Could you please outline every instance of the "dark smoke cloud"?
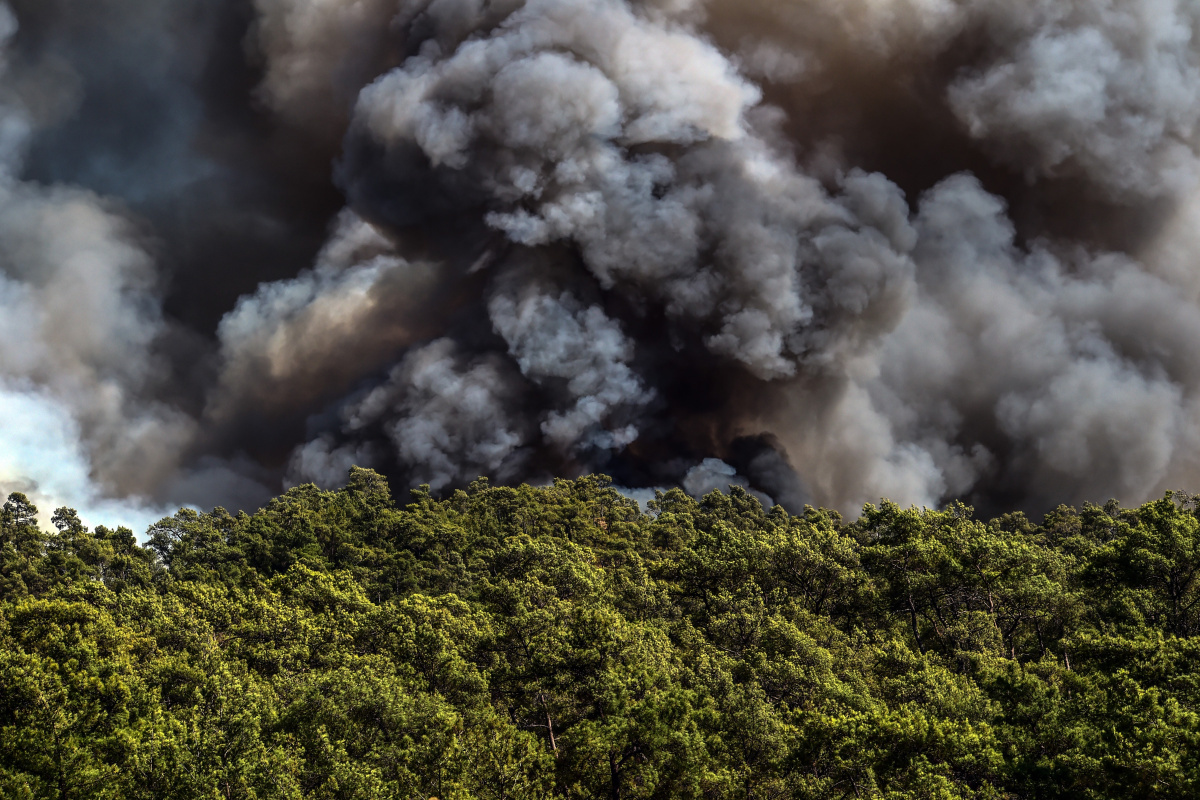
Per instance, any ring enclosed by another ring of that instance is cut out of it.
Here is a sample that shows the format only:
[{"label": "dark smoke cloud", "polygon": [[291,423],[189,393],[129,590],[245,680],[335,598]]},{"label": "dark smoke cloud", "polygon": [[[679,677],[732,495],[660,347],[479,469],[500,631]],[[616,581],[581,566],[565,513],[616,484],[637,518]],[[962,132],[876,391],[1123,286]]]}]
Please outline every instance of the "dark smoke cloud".
[{"label": "dark smoke cloud", "polygon": [[881,496],[930,505],[962,496],[988,509],[1117,497],[1131,502],[1199,478],[1200,370],[1191,354],[1200,338],[1200,225],[1200,12],[1182,0],[788,0],[227,0],[165,4],[139,0],[11,0],[0,114],[0,252],[0,402],[14,419],[43,418],[53,454],[75,477],[59,484],[21,427],[0,427],[0,483],[85,499],[101,513],[155,511],[176,502],[251,506],[284,483],[337,484],[354,463],[445,492],[482,474],[507,483],[603,469],[632,490],[680,483],[694,493],[734,483],[792,508],[813,501],[850,511]]}]

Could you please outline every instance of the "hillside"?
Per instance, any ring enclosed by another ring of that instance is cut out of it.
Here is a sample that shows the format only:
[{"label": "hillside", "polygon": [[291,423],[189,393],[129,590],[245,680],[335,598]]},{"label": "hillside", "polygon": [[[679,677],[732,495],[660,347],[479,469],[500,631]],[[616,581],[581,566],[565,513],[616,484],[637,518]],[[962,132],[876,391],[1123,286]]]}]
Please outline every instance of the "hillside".
[{"label": "hillside", "polygon": [[694,500],[677,490],[662,494],[646,514],[596,476],[540,488],[494,488],[482,480],[442,501],[417,491],[411,504],[397,508],[378,474],[355,469],[344,491],[296,487],[254,515],[182,511],[150,528],[144,549],[128,529],[88,531],[67,508],[54,515],[56,531],[38,530],[35,511],[20,494],[8,498],[0,524],[0,798],[27,798],[489,798],[1128,798],[1200,796],[1200,526],[1191,497],[1173,494],[1134,510],[1109,505],[1051,510],[1040,523],[1014,513],[985,523],[960,504],[939,512],[872,506],[853,524],[815,508],[793,517],[738,490]]}]

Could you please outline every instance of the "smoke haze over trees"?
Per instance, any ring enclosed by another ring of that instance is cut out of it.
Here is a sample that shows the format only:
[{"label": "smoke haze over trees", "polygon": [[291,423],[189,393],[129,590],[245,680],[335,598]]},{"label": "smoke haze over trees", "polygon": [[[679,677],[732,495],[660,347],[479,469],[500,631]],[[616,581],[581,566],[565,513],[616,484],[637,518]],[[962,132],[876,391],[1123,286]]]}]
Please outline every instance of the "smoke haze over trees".
[{"label": "smoke haze over trees", "polygon": [[987,510],[1116,497],[1134,503],[1200,480],[1200,270],[1196,269],[1200,174],[1200,10],[1184,0],[727,0],[9,0],[0,11],[0,487],[94,515],[146,520],[181,504],[254,508],[286,484],[339,485],[352,463],[376,467],[403,489],[424,483],[443,493],[484,474],[506,483],[604,471],[631,489],[682,484],[697,492],[733,482],[796,511],[809,501],[851,512],[879,496],[929,506],[960,496]]}]

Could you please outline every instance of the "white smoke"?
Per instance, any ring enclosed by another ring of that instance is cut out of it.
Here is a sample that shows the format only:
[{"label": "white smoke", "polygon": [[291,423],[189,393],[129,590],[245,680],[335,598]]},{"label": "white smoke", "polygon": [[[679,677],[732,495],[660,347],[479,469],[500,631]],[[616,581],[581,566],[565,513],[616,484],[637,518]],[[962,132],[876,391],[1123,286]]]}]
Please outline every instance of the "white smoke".
[{"label": "white smoke", "polygon": [[[163,330],[155,295],[157,286],[153,261],[140,245],[133,227],[107,202],[88,191],[67,187],[43,186],[18,179],[34,125],[12,97],[0,110],[0,319],[0,403],[5,407],[0,432],[0,490],[23,489],[46,505],[79,505],[86,515],[138,526],[155,513],[135,495],[177,467],[178,453],[191,436],[193,422],[184,415],[143,397],[153,387],[160,364],[153,354],[153,343]],[[0,36],[6,42],[18,32],[10,7],[0,3]],[[133,498],[128,501],[105,500],[112,496]]]},{"label": "white smoke", "polygon": [[[819,426],[777,424],[793,455],[833,465],[815,478],[825,494],[848,497],[848,507],[884,494],[930,504],[964,492],[984,478],[1011,480],[1041,504],[1088,496],[1148,497],[1197,475],[1195,448],[1200,383],[1189,345],[1200,332],[1200,307],[1127,257],[1069,249],[1058,255],[1042,244],[1029,250],[1018,247],[1002,201],[986,193],[975,179],[960,175],[942,183],[923,198],[917,218],[919,300],[871,357],[848,365],[847,381]],[[991,429],[988,441],[973,440],[972,431]]]},{"label": "white smoke", "polygon": [[[1097,3],[890,2],[711,5],[706,18],[698,5],[534,0],[496,4],[404,2],[390,23],[422,42],[403,63],[363,87],[351,121],[352,139],[369,143],[382,158],[348,166],[343,176],[365,215],[390,216],[360,185],[417,156],[433,170],[423,177],[471,200],[487,225],[529,251],[573,247],[597,288],[662,307],[673,346],[706,348],[713,363],[736,362],[763,386],[756,415],[742,422],[777,434],[818,499],[848,509],[882,495],[931,505],[991,481],[1023,493],[1072,498],[1093,490],[1140,498],[1192,473],[1186,450],[1195,383],[1180,347],[1194,338],[1195,303],[1174,296],[1163,271],[1182,281],[1190,273],[1167,244],[1149,272],[1128,255],[1092,253],[1068,242],[1020,245],[1003,203],[969,177],[951,177],[923,197],[916,214],[887,177],[849,168],[809,175],[787,149],[792,145],[749,76],[798,87],[825,82],[848,57],[871,70],[938,59],[962,36],[987,31],[980,58],[941,77],[944,102],[985,150],[1033,180],[1080,175],[1114,197],[1185,196],[1195,182],[1196,58],[1191,43],[1195,14],[1170,0],[1137,2],[1119,10]],[[527,384],[488,355],[464,373],[489,370],[490,391],[431,425],[431,409],[448,401],[428,380],[438,355],[439,385],[459,388],[468,355],[446,342],[413,353],[372,396],[372,422],[387,420],[400,461],[442,485],[500,465],[533,444],[531,425],[555,448],[620,450],[636,441],[653,410],[654,382],[638,372],[635,342],[600,308],[510,270],[486,303],[492,324]],[[264,2],[269,97],[280,107],[321,94],[312,75],[345,76],[362,66],[361,53],[386,50],[385,7],[358,5],[320,45],[311,34],[339,4],[315,6],[305,25],[288,27],[301,5]],[[309,363],[274,313],[246,305],[226,321],[226,340],[278,336],[282,363]],[[299,451],[296,461],[335,465],[308,471],[332,476],[368,443],[353,436],[340,451],[326,433]],[[333,285],[309,288],[296,306],[305,316],[342,295]],[[453,425],[474,431],[483,418],[497,434],[469,453]],[[510,406],[531,384],[551,396],[523,414]],[[706,25],[736,52],[723,52],[697,25]],[[691,483],[712,483],[713,469],[695,468]],[[297,289],[292,283],[260,290],[259,299]],[[363,417],[358,401],[343,413]]]},{"label": "white smoke", "polygon": [[689,469],[682,481],[682,489],[698,500],[713,491],[727,492],[733,485],[749,490],[749,493],[757,498],[768,508],[775,504],[769,496],[751,489],[747,479],[737,474],[737,469],[718,459],[709,458]]},{"label": "white smoke", "polygon": [[[347,202],[320,254],[228,304],[216,329],[181,333],[159,307],[166,276],[154,256],[157,246],[117,203],[81,188],[24,178],[26,152],[78,105],[87,82],[48,57],[0,80],[0,385],[23,419],[42,406],[66,461],[86,466],[71,490],[91,502],[108,496],[216,502],[243,479],[340,482],[351,464],[369,464],[443,491],[486,472],[502,482],[610,468],[631,487],[682,483],[697,492],[733,482],[794,506],[810,500],[849,511],[881,497],[933,506],[950,497],[1013,498],[1028,506],[1116,496],[1131,502],[1198,479],[1200,287],[1195,261],[1200,201],[1200,9],[1183,0],[741,0],[258,0],[249,43],[264,72],[253,93],[278,139],[345,143],[335,174]],[[0,483],[52,485],[24,439],[10,446]],[[192,122],[167,125],[168,153],[236,146]],[[14,15],[0,5],[0,34],[19,37]],[[180,55],[181,75],[202,75],[195,53]],[[254,457],[230,455],[258,435]],[[164,15],[146,12],[151,39]],[[167,348],[190,335],[202,345]]]},{"label": "white smoke", "polygon": [[[461,357],[453,341],[442,339],[411,352],[391,373],[387,382],[344,409],[345,428],[351,432],[382,424],[403,463],[411,469],[416,483],[428,483],[435,491],[488,473],[502,479],[514,477],[520,465],[520,448],[528,438],[522,427],[515,381],[503,362],[491,356],[472,360]],[[328,442],[320,439],[298,451],[292,465],[296,477],[338,482],[345,478],[342,468],[362,454],[354,445],[332,450]]]},{"label": "white smoke", "polygon": [[346,210],[338,219],[328,244],[319,256],[315,267],[288,281],[265,284],[253,295],[244,296],[221,322],[218,332],[222,347],[223,368],[220,385],[209,401],[208,417],[218,423],[249,404],[266,411],[310,406],[315,398],[342,395],[363,372],[386,365],[395,354],[418,338],[421,326],[417,321],[436,276],[436,269],[428,264],[410,262],[397,254],[393,243],[355,213]]},{"label": "white smoke", "polygon": [[[452,53],[433,45],[364,89],[355,112],[359,131],[387,151],[416,146],[431,165],[471,177],[488,200],[486,222],[517,244],[531,249],[568,241],[578,247],[588,270],[602,289],[629,288],[664,306],[669,317],[701,332],[701,343],[715,355],[734,359],[763,380],[794,375],[802,362],[819,370],[895,325],[912,285],[914,236],[901,193],[883,177],[856,172],[844,177],[834,197],[753,129],[749,116],[761,95],[714,46],[667,18],[640,13],[621,1],[590,3],[556,0],[523,4],[485,37],[466,40]],[[489,303],[492,322],[526,377],[538,384],[562,379],[575,406],[551,410],[541,423],[544,436],[560,448],[595,446],[618,451],[638,437],[637,413],[653,396],[628,365],[634,348],[597,306],[585,311],[567,295],[555,298],[527,286],[516,299],[501,291]],[[678,158],[634,149],[645,145],[683,147]],[[604,424],[614,408],[624,410],[619,428]]]},{"label": "white smoke", "polygon": [[538,384],[558,378],[564,382],[568,399],[575,404],[564,410],[551,411],[540,427],[548,440],[560,447],[590,446],[605,449],[622,449],[637,439],[638,431],[634,425],[615,427],[609,423],[614,412],[626,407],[638,408],[654,398],[627,364],[633,356],[633,344],[598,306],[582,309],[571,295],[549,296],[530,286],[518,301],[505,294],[496,295],[489,304],[490,315],[497,332],[503,337],[523,374]]},{"label": "white smoke", "polygon": [[[1188,191],[1200,172],[1196,151],[1200,120],[1200,56],[1194,46],[1200,30],[1200,10],[1194,3],[1169,0],[1137,0],[1118,4],[1091,2],[1042,2],[1011,5],[1010,25],[1024,23],[1019,34],[1000,43],[991,62],[965,72],[949,89],[949,101],[974,137],[984,140],[995,153],[1032,175],[1050,175],[1067,170],[1081,171],[1119,196],[1134,193],[1150,196]],[[996,13],[983,2],[984,14]]]}]

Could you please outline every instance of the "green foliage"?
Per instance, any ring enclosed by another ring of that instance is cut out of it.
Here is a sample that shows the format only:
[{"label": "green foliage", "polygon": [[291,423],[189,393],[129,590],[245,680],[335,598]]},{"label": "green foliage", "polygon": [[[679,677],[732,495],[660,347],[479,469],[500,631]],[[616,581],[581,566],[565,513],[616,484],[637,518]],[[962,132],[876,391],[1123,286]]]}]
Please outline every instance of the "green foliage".
[{"label": "green foliage", "polygon": [[659,494],[646,514],[597,476],[535,488],[492,487],[483,479],[441,501],[418,489],[407,507],[397,507],[380,475],[356,468],[342,491],[297,486],[253,515],[185,510],[150,527],[144,548],[128,529],[88,531],[71,508],[54,512],[52,532],[41,531],[29,498],[14,493],[0,511],[0,798],[37,798],[402,798],[470,800],[927,798],[1187,798],[1200,796],[1200,520],[1192,497],[1174,493],[1134,510],[1108,505],[1055,509],[1039,525],[1016,513],[985,523],[962,504],[935,511],[870,505],[855,523],[811,507],[794,517],[736,488],[695,501],[678,490]]}]

